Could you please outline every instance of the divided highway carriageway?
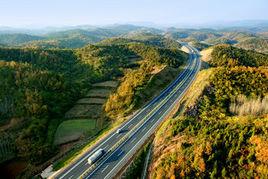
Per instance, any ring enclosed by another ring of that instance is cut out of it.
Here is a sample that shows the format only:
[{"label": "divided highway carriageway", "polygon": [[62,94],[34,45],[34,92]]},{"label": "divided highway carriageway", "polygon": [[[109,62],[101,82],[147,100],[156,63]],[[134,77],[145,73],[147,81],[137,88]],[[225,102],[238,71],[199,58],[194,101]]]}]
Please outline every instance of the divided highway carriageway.
[{"label": "divided highway carriageway", "polygon": [[[57,173],[53,178],[61,179],[82,178],[86,178],[109,179],[114,177],[127,163],[146,141],[155,131],[175,106],[175,105],[183,96],[188,88],[191,84],[199,70],[201,64],[197,50],[186,43],[181,43],[190,50],[188,63],[184,70],[180,74],[160,95],[156,97],[130,119],[117,128],[121,130],[120,134],[114,131],[108,135],[96,144],[77,160]],[[99,149],[103,149],[105,152],[94,164],[88,165],[87,159]]]}]

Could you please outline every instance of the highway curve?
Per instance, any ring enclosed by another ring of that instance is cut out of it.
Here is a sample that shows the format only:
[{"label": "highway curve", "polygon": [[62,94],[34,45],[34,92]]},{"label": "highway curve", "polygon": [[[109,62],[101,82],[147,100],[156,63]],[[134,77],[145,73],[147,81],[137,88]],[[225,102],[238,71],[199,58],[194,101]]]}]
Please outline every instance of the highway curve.
[{"label": "highway curve", "polygon": [[[113,178],[120,170],[155,131],[157,128],[163,121],[170,111],[174,108],[174,104],[180,100],[194,79],[200,68],[201,63],[199,59],[198,51],[194,48],[186,44],[182,44],[190,50],[188,64],[184,71],[177,77],[175,81],[168,86],[160,95],[155,98],[139,111],[139,112],[126,122],[117,128],[123,129],[121,133],[112,132],[99,142],[82,156],[74,162],[59,172],[53,178],[65,179],[76,178],[97,178],[101,179],[106,178]],[[87,162],[87,158],[100,148],[105,150],[105,155],[94,164],[90,166]]]}]

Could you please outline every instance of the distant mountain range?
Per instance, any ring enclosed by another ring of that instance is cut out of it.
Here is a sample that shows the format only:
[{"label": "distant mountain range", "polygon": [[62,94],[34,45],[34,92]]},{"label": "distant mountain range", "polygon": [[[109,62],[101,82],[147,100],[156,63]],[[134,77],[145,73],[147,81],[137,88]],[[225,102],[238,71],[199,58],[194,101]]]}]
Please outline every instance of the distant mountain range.
[{"label": "distant mountain range", "polygon": [[247,21],[241,21],[209,24],[203,24],[203,28],[183,28],[177,24],[172,27],[160,28],[149,27],[129,24],[116,24],[104,26],[95,26],[85,25],[75,26],[55,27],[35,28],[31,29],[6,27],[0,27],[0,42],[1,46],[18,46],[44,48],[78,48],[101,41],[108,38],[115,37],[126,37],[145,33],[162,34],[166,34],[166,37],[170,37],[187,41],[194,41],[192,40],[205,41],[211,44],[225,43],[234,44],[240,41],[260,35],[263,38],[267,38],[268,26],[268,21],[264,20],[251,20]]},{"label": "distant mountain range", "polygon": [[68,27],[56,28],[32,29],[31,30],[25,29],[17,29],[5,27],[0,30],[0,44],[11,46],[37,47],[44,48],[79,48],[89,44],[95,43],[107,38],[113,37],[126,36],[134,33],[151,32],[155,34],[162,33],[162,31],[154,28],[149,28],[147,27],[130,25],[126,24],[127,25],[112,25],[103,27],[81,26]]},{"label": "distant mountain range", "polygon": [[34,35],[41,35],[53,32],[57,32],[62,31],[78,29],[87,30],[95,30],[100,28],[104,29],[127,30],[134,30],[138,28],[145,28],[143,27],[152,28],[157,28],[163,30],[164,30],[171,27],[180,28],[205,28],[222,29],[229,28],[233,29],[246,28],[253,28],[259,30],[265,29],[266,31],[268,28],[268,20],[243,20],[239,21],[219,21],[204,23],[195,23],[197,24],[189,23],[181,23],[163,24],[159,24],[151,22],[134,22],[119,24],[113,24],[101,26],[84,25],[70,26],[60,26],[58,27],[54,26],[40,27],[38,28],[33,26],[25,27],[16,27],[0,26],[0,34],[3,33],[26,33]]}]

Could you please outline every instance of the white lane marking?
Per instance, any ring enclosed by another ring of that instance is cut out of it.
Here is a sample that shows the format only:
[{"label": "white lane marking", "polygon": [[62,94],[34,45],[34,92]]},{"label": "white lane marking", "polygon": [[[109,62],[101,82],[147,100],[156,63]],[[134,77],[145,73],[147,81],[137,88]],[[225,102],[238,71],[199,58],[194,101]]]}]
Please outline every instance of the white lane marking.
[{"label": "white lane marking", "polygon": [[[114,171],[116,167],[117,168],[117,167],[122,160],[128,155],[126,153],[126,156],[121,159],[116,165],[116,166],[115,165],[111,171],[110,169],[110,172],[103,178],[106,179],[110,176],[109,175],[113,172],[113,169]],[[149,131],[147,131],[147,133],[143,136],[146,136],[150,131],[154,129],[154,128],[157,124],[157,123],[153,125],[152,128],[151,127]],[[142,141],[139,141],[139,142],[135,144],[129,152],[130,152],[135,149],[135,147]],[[165,116],[166,111],[164,114]]]},{"label": "white lane marking", "polygon": [[60,177],[58,178],[62,179],[75,168],[79,165],[91,155],[95,152],[100,148],[102,148],[100,147],[106,143],[104,142],[106,142],[116,134],[113,134],[109,137],[98,146],[96,146],[95,150],[92,150],[94,151],[88,153],[85,157],[80,159],[79,162],[78,162],[72,167],[68,170]]},{"label": "white lane marking", "polygon": [[143,127],[145,128],[141,131],[144,132],[142,131],[146,130],[146,127]]},{"label": "white lane marking", "polygon": [[101,172],[103,173],[109,166],[108,164]]},{"label": "white lane marking", "polygon": [[72,175],[68,178],[71,179],[72,179],[73,175]]},{"label": "white lane marking", "polygon": [[88,164],[86,161],[85,166]]},{"label": "white lane marking", "polygon": [[124,151],[121,151],[117,156],[119,157]]},{"label": "white lane marking", "polygon": [[132,143],[136,140],[136,136],[134,139],[132,139],[130,143]]},{"label": "white lane marking", "polygon": [[107,145],[102,149],[106,149],[109,145]]},{"label": "white lane marking", "polygon": [[159,111],[158,114],[160,115],[162,112],[163,111]]},{"label": "white lane marking", "polygon": [[120,137],[119,133],[116,137],[116,140],[119,136]]},{"label": "white lane marking", "polygon": [[133,126],[133,123],[129,125],[129,127]]}]

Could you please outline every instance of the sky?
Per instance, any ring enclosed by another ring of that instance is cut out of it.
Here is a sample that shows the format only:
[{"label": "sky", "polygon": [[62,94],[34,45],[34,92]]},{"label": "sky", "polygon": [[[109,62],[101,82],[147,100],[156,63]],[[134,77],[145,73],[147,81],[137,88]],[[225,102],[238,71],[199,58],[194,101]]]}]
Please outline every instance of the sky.
[{"label": "sky", "polygon": [[23,26],[52,26],[75,25],[102,25],[118,23],[137,23],[150,22],[150,23],[166,25],[171,24],[197,24],[219,22],[225,22],[245,20],[268,20],[268,0],[0,0],[0,26],[12,26],[16,27]]}]

